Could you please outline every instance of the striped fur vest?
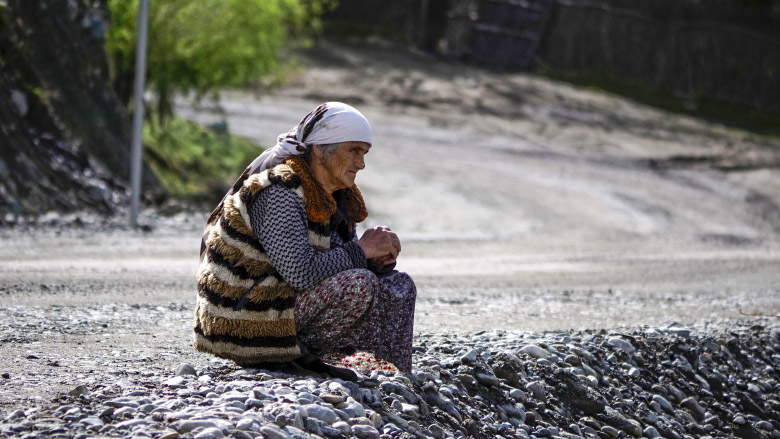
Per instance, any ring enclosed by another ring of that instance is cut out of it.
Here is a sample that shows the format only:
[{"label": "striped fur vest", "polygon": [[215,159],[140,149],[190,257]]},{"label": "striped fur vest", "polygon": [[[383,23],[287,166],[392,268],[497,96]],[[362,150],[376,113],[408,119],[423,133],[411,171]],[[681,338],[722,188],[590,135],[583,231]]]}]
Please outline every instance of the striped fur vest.
[{"label": "striped fur vest", "polygon": [[[302,355],[296,336],[294,313],[296,291],[277,273],[253,231],[247,210],[255,196],[266,187],[276,184],[289,188],[303,199],[309,224],[308,239],[316,252],[328,251],[330,244],[330,218],[336,211],[336,202],[313,178],[306,162],[302,158],[296,157],[261,173],[249,175],[247,169],[212,213],[207,223],[202,240],[199,270],[197,274],[198,294],[195,316],[195,349],[231,360],[244,367],[260,363],[290,361]],[[356,186],[345,190],[348,220],[354,224],[365,219],[366,211],[360,191]]]}]

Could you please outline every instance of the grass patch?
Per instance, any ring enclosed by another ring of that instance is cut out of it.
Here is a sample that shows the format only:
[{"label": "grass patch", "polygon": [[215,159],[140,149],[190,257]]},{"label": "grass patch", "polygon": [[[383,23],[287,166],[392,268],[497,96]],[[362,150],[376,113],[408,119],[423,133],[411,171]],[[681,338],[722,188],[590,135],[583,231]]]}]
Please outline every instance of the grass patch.
[{"label": "grass patch", "polygon": [[144,124],[144,149],[145,157],[164,187],[172,197],[194,204],[212,205],[217,203],[246,167],[263,149],[249,140],[230,134],[225,126],[205,127],[173,116],[162,125],[153,113]]},{"label": "grass patch", "polygon": [[546,77],[590,88],[596,90],[609,92],[626,97],[635,101],[675,113],[688,115],[709,121],[767,136],[780,137],[780,113],[756,109],[748,106],[723,102],[708,97],[704,95],[698,95],[681,97],[672,95],[668,92],[641,82],[617,79],[605,74],[601,74],[593,72],[574,72],[558,70],[547,67],[537,69],[537,73]]}]

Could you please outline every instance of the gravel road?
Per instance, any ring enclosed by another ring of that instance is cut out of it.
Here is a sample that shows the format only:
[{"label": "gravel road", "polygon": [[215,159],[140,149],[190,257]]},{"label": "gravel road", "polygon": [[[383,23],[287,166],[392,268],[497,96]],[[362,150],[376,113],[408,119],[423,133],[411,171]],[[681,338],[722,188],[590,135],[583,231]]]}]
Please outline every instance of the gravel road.
[{"label": "gravel road", "polygon": [[[304,56],[304,67],[290,84],[260,98],[243,92],[224,92],[218,112],[213,105],[183,99],[177,104],[180,115],[203,122],[226,121],[231,131],[268,145],[322,100],[342,100],[358,107],[373,124],[375,140],[364,171],[357,177],[370,209],[366,226],[385,224],[397,231],[404,245],[398,268],[413,275],[419,291],[415,328],[417,336],[436,334],[467,335],[496,329],[535,332],[691,324],[745,319],[747,314],[780,315],[780,141],[652,109],[621,98],[524,74],[504,74],[444,63],[424,55],[378,43],[370,48],[325,45]],[[34,225],[0,230],[0,365],[0,416],[24,404],[44,404],[82,384],[121,382],[127,375],[169,371],[182,361],[204,369],[211,359],[191,351],[190,328],[199,237],[206,213],[184,213],[168,217],[146,211],[142,217],[150,231],[131,231],[118,219],[49,215]]]}]

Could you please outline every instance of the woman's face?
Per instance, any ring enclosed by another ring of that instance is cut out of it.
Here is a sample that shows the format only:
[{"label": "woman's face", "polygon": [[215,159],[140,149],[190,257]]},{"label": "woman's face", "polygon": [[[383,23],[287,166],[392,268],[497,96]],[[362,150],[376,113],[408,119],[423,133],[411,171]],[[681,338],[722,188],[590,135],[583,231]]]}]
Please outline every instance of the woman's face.
[{"label": "woman's face", "polygon": [[341,142],[335,152],[321,158],[320,162],[324,171],[323,176],[326,181],[319,182],[327,189],[334,191],[347,188],[354,186],[357,172],[365,168],[364,156],[371,148],[370,144],[363,142]]}]

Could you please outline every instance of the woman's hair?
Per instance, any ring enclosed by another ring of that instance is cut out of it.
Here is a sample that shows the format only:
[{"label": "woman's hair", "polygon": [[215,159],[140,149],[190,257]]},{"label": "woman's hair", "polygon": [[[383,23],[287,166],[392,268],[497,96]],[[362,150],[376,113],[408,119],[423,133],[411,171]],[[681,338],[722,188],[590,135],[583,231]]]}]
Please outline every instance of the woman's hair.
[{"label": "woman's hair", "polygon": [[322,152],[324,158],[326,158],[333,153],[338,149],[339,143],[330,143],[332,144],[314,145],[307,145],[305,150],[304,157],[305,160],[310,166],[312,162],[312,157],[313,153],[312,150],[314,146],[318,147]]}]

